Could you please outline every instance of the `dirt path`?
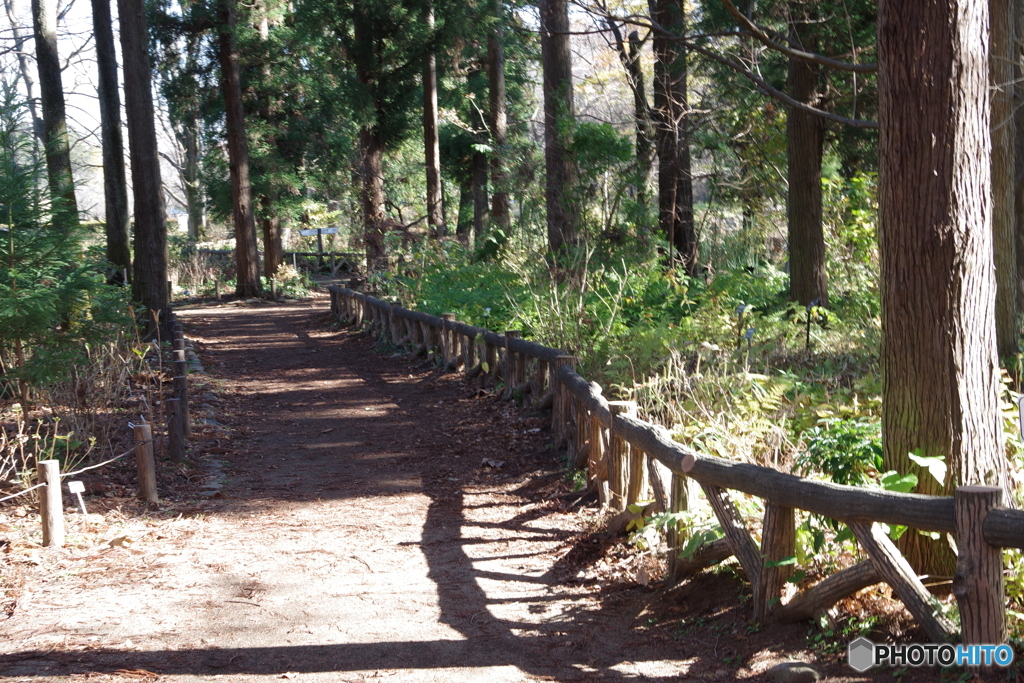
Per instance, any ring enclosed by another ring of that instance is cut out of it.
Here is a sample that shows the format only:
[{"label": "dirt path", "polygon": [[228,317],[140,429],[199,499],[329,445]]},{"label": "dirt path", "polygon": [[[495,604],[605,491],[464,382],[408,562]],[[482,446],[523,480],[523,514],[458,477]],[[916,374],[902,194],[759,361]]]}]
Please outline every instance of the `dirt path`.
[{"label": "dirt path", "polygon": [[545,420],[402,358],[381,356],[368,338],[332,326],[324,298],[310,304],[201,308],[179,313],[207,369],[204,382],[215,390],[193,398],[194,417],[217,418],[192,440],[194,467],[162,475],[169,501],[147,512],[132,497],[132,472],[86,501],[103,515],[68,515],[68,545],[61,549],[40,548],[28,532],[37,526],[29,508],[0,514],[0,532],[7,532],[0,568],[7,573],[6,621],[0,622],[0,679],[19,681],[349,681],[718,680],[773,680],[763,673],[779,660],[815,660],[835,681],[892,680],[890,671],[852,678],[841,646],[807,653],[806,625],[763,629],[748,622],[741,582],[727,572],[706,575],[667,594],[638,584],[636,555],[601,545],[587,535],[597,511],[569,504]]},{"label": "dirt path", "polygon": [[177,517],[154,515],[143,524],[126,517],[122,529],[132,542],[111,549],[104,538],[90,539],[88,522],[72,523],[68,549],[36,551],[35,561],[50,564],[56,575],[23,591],[18,611],[5,624],[0,673],[18,680],[138,680],[155,675],[165,681],[297,679],[315,681],[350,681],[389,676],[412,681],[672,678],[695,665],[709,673],[727,673],[718,662],[699,662],[636,631],[629,611],[609,617],[599,609],[608,598],[586,581],[567,582],[560,562],[585,522],[580,512],[560,512],[560,498],[545,499],[562,488],[541,420],[489,399],[479,399],[456,381],[374,354],[369,340],[327,328],[322,300],[315,306],[198,309],[180,314],[212,378],[219,381],[223,403],[218,419],[231,427],[231,438],[199,456],[210,472],[224,472],[223,488]]}]

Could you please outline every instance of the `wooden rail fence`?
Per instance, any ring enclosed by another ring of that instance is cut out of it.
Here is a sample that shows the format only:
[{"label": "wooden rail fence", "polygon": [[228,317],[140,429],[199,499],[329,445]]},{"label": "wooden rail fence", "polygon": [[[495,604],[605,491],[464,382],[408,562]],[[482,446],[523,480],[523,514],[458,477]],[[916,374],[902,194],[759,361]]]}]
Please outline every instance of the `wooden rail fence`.
[{"label": "wooden rail fence", "polygon": [[[934,643],[960,639],[967,644],[997,644],[1007,641],[1002,547],[1024,548],[1024,511],[1005,508],[999,487],[961,486],[951,498],[867,489],[809,480],[769,468],[702,455],[673,440],[666,429],[638,419],[635,402],[606,401],[600,386],[575,373],[576,358],[522,338],[517,330],[500,334],[456,321],[451,313],[440,318],[404,308],[344,287],[330,286],[331,310],[340,321],[366,327],[372,334],[408,349],[411,355],[436,358],[446,370],[462,370],[467,380],[479,377],[490,387],[503,382],[505,397],[520,396],[539,407],[551,407],[555,445],[566,447],[575,465],[584,467],[603,504],[620,511],[644,499],[648,486],[656,500],[645,510],[687,511],[689,480],[700,486],[723,531],[725,538],[703,545],[686,561],[672,555],[670,573],[675,579],[735,555],[753,589],[753,618],[763,622],[789,622],[807,619],[857,591],[881,582],[887,582]],[[797,508],[846,523],[869,558],[829,576],[783,602],[783,587],[793,568],[783,561],[795,555],[795,512]],[[952,588],[961,616],[961,633],[943,615],[937,602],[879,524],[955,535],[959,554]],[[729,496],[734,490],[765,500],[759,545]],[[670,530],[669,542],[674,550],[682,547],[688,531],[682,526]],[[667,487],[660,477],[661,465],[671,474]]]}]

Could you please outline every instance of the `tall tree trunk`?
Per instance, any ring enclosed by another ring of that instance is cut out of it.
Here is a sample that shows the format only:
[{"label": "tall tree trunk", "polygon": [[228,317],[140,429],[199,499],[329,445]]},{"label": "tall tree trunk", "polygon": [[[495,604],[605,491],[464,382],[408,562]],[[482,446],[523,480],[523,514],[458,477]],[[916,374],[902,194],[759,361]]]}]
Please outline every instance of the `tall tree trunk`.
[{"label": "tall tree trunk", "polygon": [[[881,255],[883,416],[884,464],[887,469],[918,474],[918,493],[949,495],[957,485],[983,484],[1007,486],[995,328],[995,293],[990,202],[990,106],[988,89],[987,0],[941,0],[927,3],[881,0],[878,13],[879,95],[879,239]],[[919,573],[951,575],[955,559],[947,544],[910,531],[900,539],[907,558]],[[949,470],[943,485],[909,460],[908,453],[916,450],[925,456],[945,457]]]},{"label": "tall tree trunk", "polygon": [[388,260],[384,242],[385,229],[383,177],[383,158],[384,146],[380,136],[374,129],[365,126],[360,130],[361,170],[361,179],[360,196],[364,229],[364,238],[368,271],[371,273],[388,271]]},{"label": "tall tree trunk", "polygon": [[1013,52],[1015,95],[1015,134],[1014,138],[1015,158],[1015,251],[1017,263],[1017,298],[1018,306],[1024,307],[1024,107],[1019,106],[1024,100],[1024,0],[1014,0],[1014,33]]},{"label": "tall tree trunk", "polygon": [[459,201],[459,207],[457,220],[456,235],[459,241],[465,245],[469,245],[472,237],[474,212],[472,184],[468,183],[460,186]]},{"label": "tall tree trunk", "polygon": [[[159,314],[163,337],[170,338],[168,287],[168,262],[165,211],[156,133],[151,85],[151,69],[148,52],[149,39],[144,0],[117,0],[123,65],[125,102],[134,204],[134,250],[132,291],[134,299],[143,303],[151,313]],[[151,324],[145,333],[151,337],[157,331]]]},{"label": "tall tree trunk", "polygon": [[992,199],[993,244],[997,286],[996,301],[996,324],[998,353],[1001,358],[1015,355],[1018,349],[1017,306],[1017,279],[1015,195],[1015,155],[1014,151],[1016,126],[1014,118],[1014,0],[989,0],[991,19],[989,72],[991,89]]},{"label": "tall tree trunk", "polygon": [[505,58],[503,48],[503,30],[500,22],[504,17],[500,17],[498,26],[488,35],[489,118],[490,130],[493,150],[490,162],[490,173],[492,196],[490,222],[493,230],[501,231],[499,239],[502,244],[509,238],[511,227],[510,213],[505,166],[505,157],[507,141],[507,112],[505,70]]},{"label": "tall tree trunk", "polygon": [[225,102],[225,119],[231,183],[237,276],[236,285],[236,295],[240,297],[260,296],[261,290],[259,259],[251,186],[248,148],[243,105],[239,58],[235,36],[236,30],[236,18],[234,0],[221,0],[219,19],[219,57],[221,69],[221,86]]},{"label": "tall tree trunk", "polygon": [[114,282],[122,282],[122,273],[130,272],[131,264],[127,187],[120,114],[120,97],[118,85],[116,56],[109,0],[92,0],[94,35],[99,75],[98,84],[98,96],[100,105],[106,220],[106,258],[117,269],[110,279]]},{"label": "tall tree trunk", "polygon": [[203,234],[205,210],[202,183],[199,175],[200,165],[200,153],[198,121],[193,114],[184,125],[175,127],[175,134],[183,149],[184,155],[184,165],[181,179],[183,184],[188,218],[188,234],[190,239],[199,240]]},{"label": "tall tree trunk", "polygon": [[[427,219],[430,232],[436,239],[445,236],[446,230],[443,203],[443,192],[440,161],[436,59],[435,53],[432,48],[425,57],[422,77],[423,85],[423,123],[425,158],[426,163]],[[431,35],[434,28],[434,16],[432,3],[428,1],[425,11],[425,20]]]},{"label": "tall tree trunk", "polygon": [[[657,149],[659,160],[659,225],[670,246],[670,259],[678,258],[688,275],[695,276],[698,269],[698,247],[693,215],[692,184],[687,95],[687,70],[685,53],[677,41],[658,32],[654,38],[655,67],[654,102],[657,118]],[[652,12],[657,22],[673,35],[683,36],[686,30],[684,9],[680,0],[653,0]]]},{"label": "tall tree trunk", "polygon": [[[474,213],[473,218],[475,247],[479,250],[482,246],[489,228],[488,175],[488,156],[477,148],[470,157]],[[474,142],[478,145],[487,145],[489,138],[484,112],[480,106],[473,104],[471,115],[471,120]],[[476,103],[483,102],[488,82],[487,75],[483,69],[470,71],[467,80],[467,89],[475,98]]]},{"label": "tall tree trunk", "polygon": [[[787,118],[788,192],[787,196],[788,244],[790,279],[790,298],[805,306],[813,302],[823,306],[828,305],[828,293],[824,236],[822,218],[821,165],[825,128],[821,118],[807,112],[790,107]],[[789,95],[798,101],[818,107],[818,70],[812,63],[790,57],[788,69]],[[794,31],[790,38],[797,39]]]},{"label": "tall tree trunk", "polygon": [[77,223],[77,208],[70,156],[70,148],[66,124],[64,98],[60,63],[57,49],[56,20],[54,8],[43,0],[31,0],[43,120],[45,153],[50,193],[56,211],[64,220]]},{"label": "tall tree trunk", "polygon": [[11,32],[18,61],[20,75],[25,84],[25,90],[32,120],[33,131],[38,142],[42,142],[44,137],[43,123],[38,111],[35,93],[35,82],[29,62],[28,53],[24,46],[30,37],[22,35],[17,23],[14,7],[14,0],[5,0],[5,9],[10,22]]},{"label": "tall tree trunk", "polygon": [[547,230],[550,256],[555,263],[559,262],[567,250],[579,242],[580,199],[577,195],[578,170],[570,149],[575,121],[568,11],[567,0],[541,0],[540,7],[544,105]]},{"label": "tall tree trunk", "polygon": [[264,274],[268,280],[274,278],[283,260],[283,252],[281,228],[281,219],[276,216],[268,216],[260,219],[263,234],[264,252]]}]

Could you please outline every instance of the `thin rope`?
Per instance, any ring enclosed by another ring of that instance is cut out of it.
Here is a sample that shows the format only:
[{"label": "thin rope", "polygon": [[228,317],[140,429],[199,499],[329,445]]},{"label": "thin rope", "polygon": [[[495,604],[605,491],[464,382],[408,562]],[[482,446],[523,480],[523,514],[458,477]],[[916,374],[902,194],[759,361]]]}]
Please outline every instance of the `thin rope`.
[{"label": "thin rope", "polygon": [[36,489],[47,486],[47,483],[43,482],[32,487],[24,490],[20,492],[3,498],[0,498],[0,502],[2,502],[16,498],[20,496],[28,493]]},{"label": "thin rope", "polygon": [[98,464],[90,466],[68,473],[62,473],[60,476],[64,478],[79,474],[90,470],[98,468],[121,459],[134,452],[134,448],[119,455]]}]

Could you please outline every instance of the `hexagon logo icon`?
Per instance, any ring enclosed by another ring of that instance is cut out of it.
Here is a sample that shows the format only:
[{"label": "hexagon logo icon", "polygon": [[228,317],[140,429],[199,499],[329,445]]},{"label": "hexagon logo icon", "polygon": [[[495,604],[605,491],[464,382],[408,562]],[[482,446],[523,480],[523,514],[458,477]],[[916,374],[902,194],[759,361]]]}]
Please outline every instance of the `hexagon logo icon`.
[{"label": "hexagon logo icon", "polygon": [[864,672],[871,668],[874,664],[874,643],[863,637],[861,637],[849,643],[848,648],[848,663],[851,668],[858,672]]}]

